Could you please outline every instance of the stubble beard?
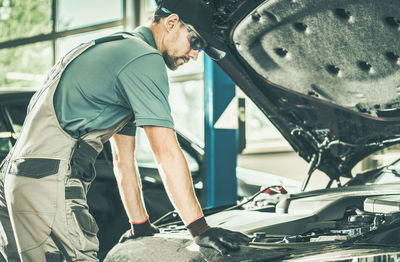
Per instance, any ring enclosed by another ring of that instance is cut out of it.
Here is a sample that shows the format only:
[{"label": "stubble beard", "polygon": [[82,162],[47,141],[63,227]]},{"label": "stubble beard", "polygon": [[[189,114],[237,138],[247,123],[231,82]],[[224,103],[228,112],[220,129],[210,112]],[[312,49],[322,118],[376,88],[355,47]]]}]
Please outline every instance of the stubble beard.
[{"label": "stubble beard", "polygon": [[173,71],[177,69],[182,64],[178,64],[178,60],[181,59],[183,59],[186,63],[188,59],[186,57],[182,57],[170,56],[167,51],[164,51],[162,54],[164,61],[166,65],[169,69]]}]

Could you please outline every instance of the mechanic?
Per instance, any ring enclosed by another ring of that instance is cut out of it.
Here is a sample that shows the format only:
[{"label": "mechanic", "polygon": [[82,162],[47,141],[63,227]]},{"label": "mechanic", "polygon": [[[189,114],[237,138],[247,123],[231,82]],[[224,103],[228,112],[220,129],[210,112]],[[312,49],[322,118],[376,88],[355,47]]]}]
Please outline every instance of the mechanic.
[{"label": "mechanic", "polygon": [[28,107],[28,113],[18,140],[1,166],[0,196],[1,242],[1,252],[8,261],[97,261],[96,255],[99,247],[96,223],[88,211],[86,194],[95,176],[94,163],[105,142],[110,139],[112,147],[115,173],[122,201],[131,224],[131,230],[124,234],[121,241],[140,236],[152,235],[158,230],[150,223],[143,201],[140,178],[134,156],[136,127],[143,127],[150,142],[160,173],[169,196],[184,223],[196,242],[201,246],[214,248],[223,253],[249,242],[249,238],[241,233],[208,226],[194,192],[189,169],[176,137],[168,99],[169,87],[165,65],[173,70],[192,59],[196,59],[205,44],[195,28],[201,28],[200,32],[211,32],[212,14],[208,6],[197,0],[165,0],[160,3],[151,24],[147,27],[139,27],[131,35],[126,33],[116,34],[83,44],[72,50],[52,68],[44,85],[33,97]]}]

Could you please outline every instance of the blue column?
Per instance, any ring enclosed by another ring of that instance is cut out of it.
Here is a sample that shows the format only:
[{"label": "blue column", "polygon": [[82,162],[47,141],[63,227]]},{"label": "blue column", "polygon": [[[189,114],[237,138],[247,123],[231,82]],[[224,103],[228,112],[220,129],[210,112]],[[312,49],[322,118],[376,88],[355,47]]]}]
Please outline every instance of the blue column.
[{"label": "blue column", "polygon": [[222,71],[222,69],[207,56],[205,56],[204,80],[205,86],[205,156],[206,174],[205,185],[206,207],[213,207],[236,203],[237,195],[237,181],[236,176],[237,154],[237,129],[220,129],[215,128],[215,124],[231,102],[235,95],[235,85],[231,79]]}]

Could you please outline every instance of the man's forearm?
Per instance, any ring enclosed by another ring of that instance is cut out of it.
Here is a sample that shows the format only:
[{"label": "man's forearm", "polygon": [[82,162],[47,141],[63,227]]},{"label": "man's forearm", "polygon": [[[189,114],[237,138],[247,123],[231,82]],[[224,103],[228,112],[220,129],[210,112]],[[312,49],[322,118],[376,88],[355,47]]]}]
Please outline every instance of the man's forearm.
[{"label": "man's forearm", "polygon": [[195,195],[191,176],[185,159],[181,150],[172,154],[167,154],[159,158],[159,170],[169,196],[186,226],[203,215],[200,205]]},{"label": "man's forearm", "polygon": [[135,166],[121,168],[114,165],[114,169],[120,194],[124,207],[129,218],[130,222],[140,222],[144,221],[148,216],[144,204],[142,193],[140,180],[139,175]]},{"label": "man's forearm", "polygon": [[186,226],[203,215],[200,205],[195,195],[189,169],[187,163],[176,139],[175,133],[172,129],[157,127],[145,127],[145,130],[148,137],[154,153],[160,174],[163,180],[167,192],[171,201],[178,212]]},{"label": "man's forearm", "polygon": [[147,213],[144,204],[141,188],[140,176],[135,163],[134,157],[135,141],[135,137],[115,134],[110,140],[112,148],[113,158],[114,172],[117,182],[122,202],[130,221],[133,222],[141,222],[147,218]]}]

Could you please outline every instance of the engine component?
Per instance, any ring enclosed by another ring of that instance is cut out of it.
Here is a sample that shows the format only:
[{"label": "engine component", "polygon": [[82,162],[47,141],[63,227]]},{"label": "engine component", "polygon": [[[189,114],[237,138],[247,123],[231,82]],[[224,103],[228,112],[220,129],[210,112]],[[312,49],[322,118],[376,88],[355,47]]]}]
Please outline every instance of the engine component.
[{"label": "engine component", "polygon": [[400,210],[400,195],[393,195],[389,196],[383,196],[369,197],[365,199],[364,204],[364,210],[369,212],[373,212],[386,213],[384,214],[395,212],[399,212]]}]

